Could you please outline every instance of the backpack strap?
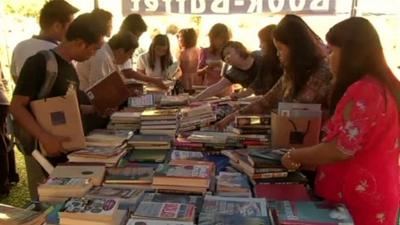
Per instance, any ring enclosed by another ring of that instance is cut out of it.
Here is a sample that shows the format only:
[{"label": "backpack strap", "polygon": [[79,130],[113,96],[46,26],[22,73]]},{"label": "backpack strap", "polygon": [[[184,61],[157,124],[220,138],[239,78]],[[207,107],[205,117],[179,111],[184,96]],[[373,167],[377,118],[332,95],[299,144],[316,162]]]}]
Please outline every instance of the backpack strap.
[{"label": "backpack strap", "polygon": [[39,52],[41,54],[45,57],[46,61],[46,73],[45,80],[38,94],[38,99],[42,99],[48,97],[48,96],[50,92],[53,87],[58,75],[58,65],[57,60],[55,56],[55,53],[49,50],[44,50]]}]

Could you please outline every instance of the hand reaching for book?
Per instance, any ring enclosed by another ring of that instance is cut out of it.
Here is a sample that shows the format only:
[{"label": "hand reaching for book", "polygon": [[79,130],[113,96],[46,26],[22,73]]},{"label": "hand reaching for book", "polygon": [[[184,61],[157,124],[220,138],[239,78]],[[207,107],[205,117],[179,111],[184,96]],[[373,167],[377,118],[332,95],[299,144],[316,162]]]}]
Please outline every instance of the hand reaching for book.
[{"label": "hand reaching for book", "polygon": [[59,156],[63,153],[64,149],[62,145],[63,141],[64,142],[70,141],[68,137],[64,137],[56,136],[51,134],[47,134],[43,139],[39,140],[47,154],[47,156],[54,157]]},{"label": "hand reaching for book", "polygon": [[168,87],[164,84],[163,79],[157,79],[154,81],[154,85],[155,85],[159,88],[164,90],[168,90]]},{"label": "hand reaching for book", "polygon": [[226,117],[215,124],[215,128],[220,131],[223,131],[235,118],[235,114],[233,113],[227,116]]}]

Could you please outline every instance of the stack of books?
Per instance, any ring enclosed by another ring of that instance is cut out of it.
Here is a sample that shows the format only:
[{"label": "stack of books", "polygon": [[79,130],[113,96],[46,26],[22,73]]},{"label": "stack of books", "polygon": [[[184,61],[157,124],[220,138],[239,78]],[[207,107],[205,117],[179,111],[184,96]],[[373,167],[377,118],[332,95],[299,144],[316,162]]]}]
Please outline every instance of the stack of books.
[{"label": "stack of books", "polygon": [[[219,224],[238,224],[236,223],[223,222],[225,223],[218,223],[218,221],[226,221],[227,219],[222,219],[223,215],[233,218],[239,217],[238,221],[244,221],[248,222],[242,224],[253,224],[246,221],[256,221],[258,222],[255,224],[272,224],[270,223],[258,223],[259,218],[261,221],[270,221],[270,217],[267,208],[267,204],[265,199],[259,198],[240,198],[228,197],[212,196],[209,195],[205,196],[203,206],[200,215],[198,224],[206,225]],[[244,220],[242,217],[248,218]],[[258,218],[257,220],[254,219]]]},{"label": "stack of books", "polygon": [[[98,198],[72,198],[66,202],[64,207],[59,213],[60,221],[60,225],[92,224],[103,225],[118,224],[121,220],[121,212],[118,212],[119,201],[116,199],[106,198],[108,199]],[[126,216],[126,211],[122,213],[122,217]]]},{"label": "stack of books", "polygon": [[131,108],[140,108],[151,107],[155,106],[155,100],[153,95],[151,94],[147,94],[145,95],[138,96],[136,97],[132,97],[128,98],[128,107]]},{"label": "stack of books", "polygon": [[[253,184],[259,180],[266,180],[276,178],[283,178],[288,176],[288,171],[281,165],[280,160],[274,159],[275,160],[263,158],[252,156],[257,153],[253,153],[261,150],[253,150],[243,149],[241,150],[230,151],[226,150],[222,151],[222,154],[226,155],[230,159],[230,163],[234,168],[243,173],[247,175]],[[268,153],[263,154],[269,154],[269,150]]]},{"label": "stack of books", "polygon": [[119,187],[109,187],[99,186],[97,187],[93,187],[85,196],[85,197],[94,198],[109,198],[116,199],[118,200],[120,204],[119,208],[123,208],[120,206],[124,206],[129,207],[138,203],[141,198],[143,197],[144,193],[144,191],[140,189],[127,188]]},{"label": "stack of books", "polygon": [[90,181],[90,179],[80,178],[64,178],[50,177],[46,182],[38,186],[38,193],[40,201],[47,202],[62,202],[71,197],[83,197],[90,189],[94,185]]},{"label": "stack of books", "polygon": [[44,212],[36,212],[29,210],[18,208],[12,206],[1,204],[0,205],[0,225],[43,225],[46,219],[46,213]]},{"label": "stack of books", "polygon": [[109,146],[89,146],[85,148],[72,153],[68,155],[69,162],[78,163],[100,163],[104,164],[109,167],[116,166],[119,161],[126,153],[126,144],[121,146],[113,147],[114,146],[107,147]]},{"label": "stack of books", "polygon": [[174,149],[171,153],[170,155],[170,159],[171,161],[176,160],[197,160],[202,161],[200,160],[205,160],[205,154],[199,151],[188,151],[178,150]]},{"label": "stack of books", "polygon": [[127,130],[113,130],[101,129],[97,129],[92,131],[85,137],[86,139],[86,145],[89,146],[102,146],[115,147],[121,145],[125,141],[130,138],[132,132]]},{"label": "stack of books", "polygon": [[115,167],[113,168],[107,168],[103,186],[111,187],[115,187],[136,188],[147,189],[151,186],[153,178],[153,172],[154,174],[153,168],[145,167],[127,167],[121,168]]},{"label": "stack of books", "polygon": [[207,103],[196,107],[189,107],[181,109],[181,114],[179,128],[179,132],[183,132],[188,131],[200,129],[200,128],[208,126],[213,122],[216,121],[216,117],[212,109],[211,105]]},{"label": "stack of books", "polygon": [[107,129],[124,130],[139,130],[140,128],[140,113],[138,112],[116,112],[111,115],[109,124],[107,125]]},{"label": "stack of books", "polygon": [[141,128],[140,130],[141,134],[165,134],[170,136],[175,137],[177,130],[177,119],[179,111],[178,109],[147,109],[141,113]]},{"label": "stack of books", "polygon": [[168,164],[161,164],[156,170],[154,174],[153,181],[153,187],[158,190],[175,192],[188,193],[205,193],[209,190],[212,183],[213,178],[214,174],[214,164],[210,162],[199,161],[183,160],[177,160],[171,162]]},{"label": "stack of books", "polygon": [[151,162],[160,163],[164,162],[168,154],[168,152],[171,148],[172,138],[167,135],[135,135],[128,141],[128,145],[134,149],[130,152],[129,161],[134,162],[142,162],[147,163]]},{"label": "stack of books", "polygon": [[230,131],[237,134],[258,134],[271,135],[271,116],[269,115],[240,115],[235,117],[235,119],[234,126],[229,128],[229,132]]},{"label": "stack of books", "polygon": [[240,173],[228,172],[220,172],[218,176],[217,177],[217,195],[219,196],[236,197],[251,197],[252,193],[250,187],[247,176]]},{"label": "stack of books", "polygon": [[88,164],[82,164],[68,163],[70,164],[61,165],[57,165],[53,171],[50,175],[50,177],[61,178],[79,178],[90,179],[90,182],[95,186],[100,186],[103,182],[104,177],[106,169],[104,165]]},{"label": "stack of books", "polygon": [[189,103],[189,96],[181,95],[177,96],[163,96],[161,97],[160,106],[163,107],[176,107],[187,106]]},{"label": "stack of books", "polygon": [[191,204],[176,203],[170,202],[164,202],[142,201],[137,208],[134,213],[128,221],[127,225],[148,224],[153,224],[184,225],[194,225],[195,215],[195,206]]}]

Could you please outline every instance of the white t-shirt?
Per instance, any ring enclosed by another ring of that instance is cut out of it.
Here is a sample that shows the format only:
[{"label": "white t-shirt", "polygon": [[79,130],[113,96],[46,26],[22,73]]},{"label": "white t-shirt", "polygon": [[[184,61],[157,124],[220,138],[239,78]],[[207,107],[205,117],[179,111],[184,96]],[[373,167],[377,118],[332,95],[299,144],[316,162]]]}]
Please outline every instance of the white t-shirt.
[{"label": "white t-shirt", "polygon": [[115,60],[113,52],[108,43],[105,43],[103,47],[96,52],[96,54],[86,61],[77,63],[76,68],[79,77],[80,83],[80,89],[84,91],[90,87],[98,81],[114,72],[115,71],[119,71],[118,67],[114,63]]},{"label": "white t-shirt", "polygon": [[161,63],[159,58],[157,57],[156,59],[155,66],[154,70],[150,68],[149,62],[148,57],[149,59],[149,53],[147,52],[148,53],[141,54],[138,59],[137,68],[137,70],[141,70],[146,72],[144,73],[148,76],[155,77],[160,77],[165,78],[166,76],[166,70],[162,71],[161,67]]},{"label": "white t-shirt", "polygon": [[40,51],[45,50],[53,49],[53,48],[57,47],[57,43],[32,37],[32,38],[25,40],[21,42],[14,48],[12,58],[10,69],[11,74],[15,82],[18,78],[20,74],[22,68],[26,60]]}]

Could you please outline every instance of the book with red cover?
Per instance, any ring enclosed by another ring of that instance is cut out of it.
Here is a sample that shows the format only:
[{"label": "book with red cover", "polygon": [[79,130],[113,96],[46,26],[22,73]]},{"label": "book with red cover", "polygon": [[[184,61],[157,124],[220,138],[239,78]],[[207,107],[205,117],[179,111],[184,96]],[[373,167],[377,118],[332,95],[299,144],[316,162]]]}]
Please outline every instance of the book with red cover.
[{"label": "book with red cover", "polygon": [[130,95],[129,90],[123,81],[121,75],[116,71],[102,79],[97,82],[86,90],[87,95],[92,103],[99,112],[105,112],[108,108],[114,109],[119,107],[122,103],[126,101]]},{"label": "book with red cover", "polygon": [[263,198],[270,200],[280,200],[301,201],[310,201],[311,199],[309,194],[304,184],[257,184],[255,187],[255,193],[256,197]]}]

